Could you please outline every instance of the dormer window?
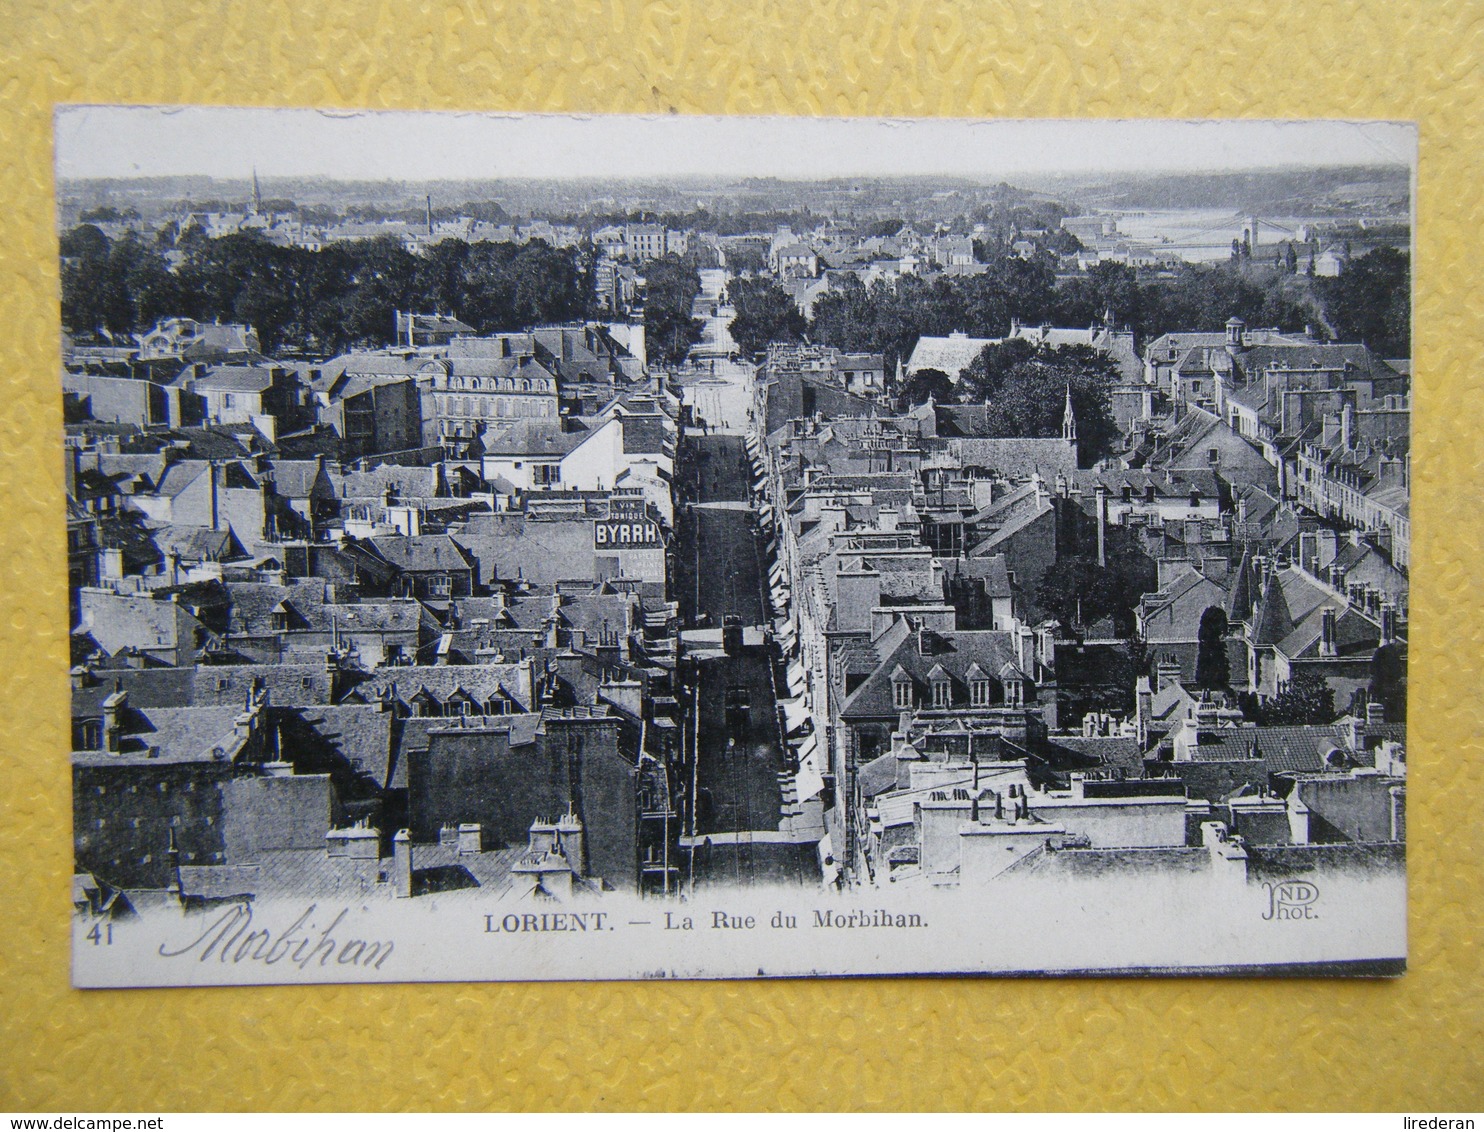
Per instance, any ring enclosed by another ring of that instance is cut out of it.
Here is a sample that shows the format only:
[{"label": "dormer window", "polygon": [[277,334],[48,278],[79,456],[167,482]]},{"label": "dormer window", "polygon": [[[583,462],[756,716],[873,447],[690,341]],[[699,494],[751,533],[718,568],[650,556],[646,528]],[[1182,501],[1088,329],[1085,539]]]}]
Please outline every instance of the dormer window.
[{"label": "dormer window", "polygon": [[951,683],[949,675],[940,665],[935,665],[928,677],[931,689],[932,703],[934,708],[941,709],[950,706],[951,700]]},{"label": "dormer window", "polygon": [[971,707],[987,707],[990,702],[990,681],[984,677],[976,678],[970,685],[971,699]]},{"label": "dormer window", "polygon": [[912,708],[912,686],[909,678],[903,674],[899,677],[893,679],[893,697],[894,707],[899,710],[906,710]]}]

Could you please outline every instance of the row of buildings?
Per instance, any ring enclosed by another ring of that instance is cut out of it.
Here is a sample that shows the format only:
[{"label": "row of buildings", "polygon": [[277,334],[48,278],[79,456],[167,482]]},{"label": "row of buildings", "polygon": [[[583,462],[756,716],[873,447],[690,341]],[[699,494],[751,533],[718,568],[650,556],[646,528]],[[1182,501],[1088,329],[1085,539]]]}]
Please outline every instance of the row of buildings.
[{"label": "row of buildings", "polygon": [[[827,831],[820,859],[841,883],[965,887],[1000,876],[1204,873],[1253,880],[1346,866],[1398,877],[1404,853],[1408,366],[1354,347],[1232,323],[1221,331],[1167,335],[1134,354],[1132,339],[1113,330],[1014,326],[1011,335],[1047,344],[1080,344],[1109,353],[1121,373],[1111,397],[1124,440],[1116,456],[1087,466],[1069,397],[1059,438],[989,437],[984,406],[931,403],[903,414],[850,384],[835,358],[774,349],[760,375],[751,448],[772,541],[775,624],[792,695],[781,705],[799,763],[800,797],[822,799]],[[989,342],[956,337],[920,340],[906,371],[936,368],[955,378]]]},{"label": "row of buildings", "polygon": [[679,626],[669,592],[674,470],[682,407],[645,364],[642,330],[599,324],[545,327],[481,337],[453,318],[407,313],[388,347],[310,363],[262,357],[250,329],[167,320],[131,349],[70,349],[65,366],[76,902],[82,914],[107,916],[299,894],[405,897],[464,889],[501,900],[556,899],[605,891],[666,892],[678,882],[676,784],[684,781],[681,690],[674,679]]}]

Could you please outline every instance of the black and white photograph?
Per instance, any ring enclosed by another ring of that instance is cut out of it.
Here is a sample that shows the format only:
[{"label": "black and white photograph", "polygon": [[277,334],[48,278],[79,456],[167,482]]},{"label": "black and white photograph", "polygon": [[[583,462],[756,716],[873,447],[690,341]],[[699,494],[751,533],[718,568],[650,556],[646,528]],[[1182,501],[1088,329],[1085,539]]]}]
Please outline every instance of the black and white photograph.
[{"label": "black and white photograph", "polygon": [[71,678],[72,972],[75,986],[904,975],[1399,975],[1406,969],[1406,745],[1415,126],[1394,122],[607,117],[74,105],[55,115]]}]

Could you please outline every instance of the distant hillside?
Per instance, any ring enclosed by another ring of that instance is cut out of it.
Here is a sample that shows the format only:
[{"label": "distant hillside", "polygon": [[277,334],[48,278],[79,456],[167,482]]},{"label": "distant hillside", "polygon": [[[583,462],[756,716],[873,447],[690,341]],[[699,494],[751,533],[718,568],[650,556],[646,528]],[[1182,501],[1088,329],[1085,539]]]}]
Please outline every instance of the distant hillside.
[{"label": "distant hillside", "polygon": [[1407,211],[1410,191],[1410,172],[1405,166],[1362,166],[1303,169],[1290,168],[1252,171],[1191,174],[1156,173],[1111,177],[1091,175],[1026,180],[1026,184],[1076,199],[1086,207],[1114,209],[1223,209],[1310,214]]}]

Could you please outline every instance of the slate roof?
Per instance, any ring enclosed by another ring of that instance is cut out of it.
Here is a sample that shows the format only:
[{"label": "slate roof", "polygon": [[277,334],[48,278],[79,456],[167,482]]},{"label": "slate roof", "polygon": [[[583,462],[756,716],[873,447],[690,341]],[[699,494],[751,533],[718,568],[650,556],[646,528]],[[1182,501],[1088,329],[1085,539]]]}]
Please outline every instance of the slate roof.
[{"label": "slate roof", "polygon": [[231,597],[231,632],[252,635],[272,635],[283,631],[274,628],[274,612],[287,613],[289,629],[328,632],[336,625],[345,632],[416,632],[430,616],[419,602],[409,599],[341,604],[326,604],[322,583],[312,582],[300,585],[281,586],[265,583],[232,582],[227,584]]},{"label": "slate roof", "polygon": [[423,535],[418,536],[378,536],[366,540],[382,558],[406,573],[420,573],[473,570],[474,560],[448,535]]},{"label": "slate roof", "polygon": [[414,467],[398,465],[382,465],[368,471],[354,471],[346,473],[338,485],[340,497],[347,500],[360,499],[383,500],[388,487],[393,487],[401,499],[439,498],[448,495],[436,467]]},{"label": "slate roof", "polygon": [[866,680],[849,696],[841,710],[841,718],[875,718],[896,716],[892,677],[899,669],[913,681],[917,704],[930,703],[930,674],[938,668],[950,678],[952,704],[965,706],[969,701],[967,670],[976,662],[984,672],[999,674],[1007,665],[1015,666],[1017,659],[1013,633],[991,630],[959,631],[941,634],[926,629],[921,632],[924,649],[919,651],[919,636],[903,619],[884,632],[872,645],[880,660]]},{"label": "slate roof", "polygon": [[246,554],[230,530],[220,531],[191,526],[165,525],[151,530],[153,542],[163,556],[173,551],[185,562],[223,561]]},{"label": "slate roof", "polygon": [[587,431],[567,431],[562,420],[546,418],[527,418],[499,428],[487,430],[483,440],[485,454],[491,456],[565,456],[593,434]]},{"label": "slate roof", "polygon": [[[259,689],[267,692],[269,706],[329,705],[332,701],[332,679],[324,664],[252,664],[248,665],[199,665],[193,671],[190,702],[201,705],[243,704],[249,692]],[[340,679],[354,682],[356,674],[346,672]]]},{"label": "slate roof", "polygon": [[534,521],[519,513],[476,514],[452,537],[477,560],[481,585],[497,579],[523,579],[533,584],[547,584],[564,580],[591,580],[594,569],[593,527],[590,519]]},{"label": "slate roof", "polygon": [[[169,764],[216,761],[212,750],[218,746],[230,753],[241,744],[234,734],[235,721],[244,711],[244,704],[220,707],[137,707],[130,702],[120,714],[120,724],[123,734],[118,755],[102,751],[75,752],[74,762],[106,763],[110,760],[146,758],[153,764]],[[147,754],[149,747],[158,747],[158,754],[151,756]]]},{"label": "slate roof", "polygon": [[939,370],[954,381],[978,357],[985,347],[1000,340],[994,339],[957,336],[943,337],[923,335],[919,338],[908,361],[907,370],[911,373],[930,368]]},{"label": "slate roof", "polygon": [[193,379],[192,384],[196,392],[209,391],[262,393],[273,385],[272,372],[265,368],[250,366],[219,366],[211,369],[203,376]]},{"label": "slate roof", "polygon": [[512,698],[522,710],[531,707],[530,667],[526,663],[504,664],[402,666],[375,670],[349,694],[354,700],[370,705],[395,687],[395,696],[405,710],[415,713],[414,702],[421,693],[442,705],[460,691],[482,706],[492,698]]},{"label": "slate roof", "polygon": [[[322,462],[315,460],[288,460],[281,459],[272,461],[271,468],[276,494],[293,500],[308,498],[315,487],[323,470]],[[325,486],[334,490],[327,477]]]},{"label": "slate roof", "polygon": [[[379,788],[386,788],[391,776],[393,714],[380,710],[377,706],[356,704],[335,706],[315,705],[274,711],[274,721],[284,726],[283,741],[286,747],[282,754],[287,758],[327,753],[343,761],[357,774],[370,779]],[[310,752],[310,743],[317,740],[323,751]]]},{"label": "slate roof", "polygon": [[[195,668],[162,667],[158,668],[127,668],[98,670],[84,677],[82,686],[73,686],[71,693],[71,714],[73,718],[102,718],[103,702],[117,690],[127,691],[129,704],[140,709],[193,706],[194,702],[193,691]],[[238,699],[239,706],[245,701]]]}]

